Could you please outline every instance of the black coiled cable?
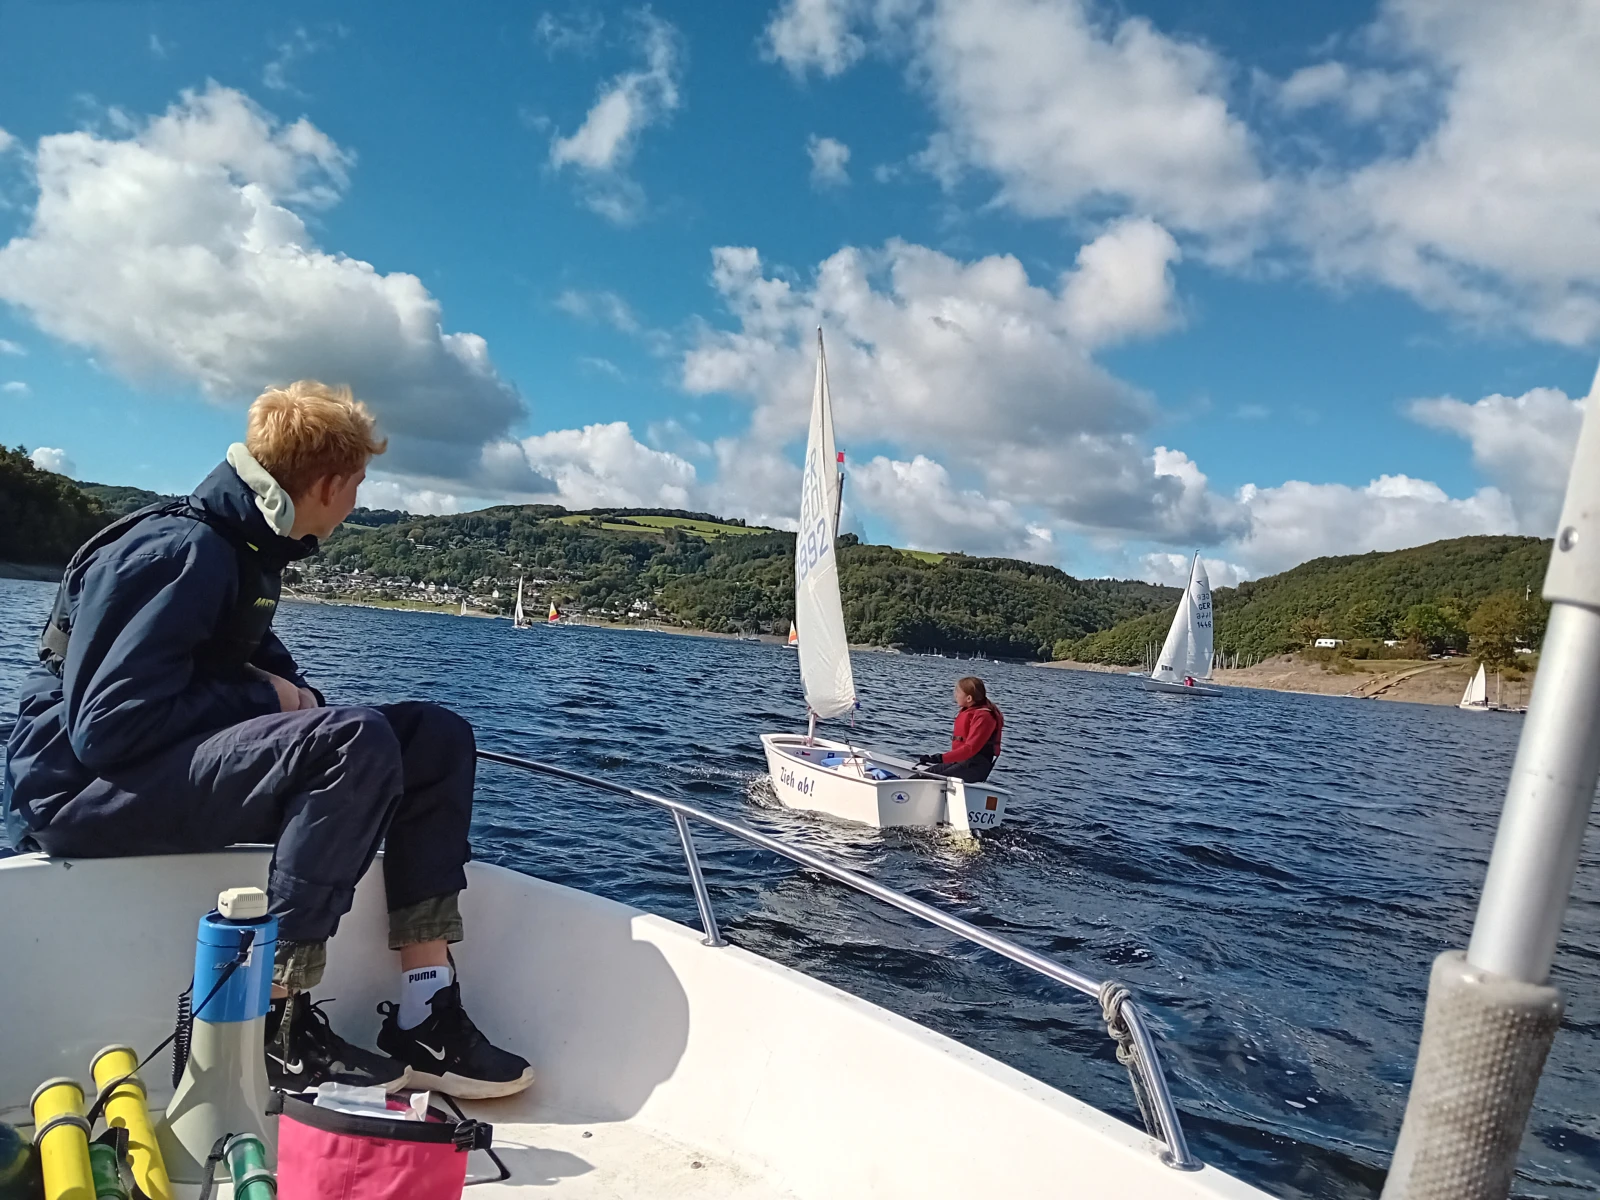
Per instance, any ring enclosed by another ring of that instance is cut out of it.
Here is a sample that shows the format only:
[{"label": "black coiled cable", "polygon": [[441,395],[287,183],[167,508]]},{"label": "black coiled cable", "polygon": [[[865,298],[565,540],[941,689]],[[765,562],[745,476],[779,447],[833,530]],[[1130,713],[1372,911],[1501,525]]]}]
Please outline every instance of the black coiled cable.
[{"label": "black coiled cable", "polygon": [[177,1013],[172,1043],[172,1066],[171,1075],[172,1085],[175,1089],[180,1083],[189,1057],[192,1028],[192,984],[179,995],[177,1002]]}]

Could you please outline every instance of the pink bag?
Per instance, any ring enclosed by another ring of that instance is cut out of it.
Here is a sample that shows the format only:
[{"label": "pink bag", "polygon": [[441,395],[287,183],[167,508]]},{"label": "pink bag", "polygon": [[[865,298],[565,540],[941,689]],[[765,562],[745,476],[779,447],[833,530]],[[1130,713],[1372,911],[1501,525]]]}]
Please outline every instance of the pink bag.
[{"label": "pink bag", "polygon": [[[306,1098],[275,1092],[268,1111],[279,1113],[277,1192],[279,1200],[461,1200],[466,1181],[469,1150],[485,1150],[499,1170],[498,1181],[509,1178],[509,1171],[491,1148],[493,1126],[464,1117],[457,1108],[455,1119],[433,1108],[426,1122],[354,1115],[316,1106]],[[406,1106],[391,1098],[389,1108],[402,1111]]]}]

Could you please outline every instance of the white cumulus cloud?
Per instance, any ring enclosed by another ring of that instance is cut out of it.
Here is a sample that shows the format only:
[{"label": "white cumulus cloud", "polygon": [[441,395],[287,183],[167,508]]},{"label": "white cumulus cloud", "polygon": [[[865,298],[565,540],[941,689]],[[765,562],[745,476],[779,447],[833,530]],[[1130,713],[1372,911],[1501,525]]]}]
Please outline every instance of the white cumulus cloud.
[{"label": "white cumulus cloud", "polygon": [[25,381],[13,380],[0,385],[0,392],[10,396],[22,397],[31,394],[31,388]]},{"label": "white cumulus cloud", "polygon": [[688,508],[698,480],[694,465],[676,454],[647,447],[635,439],[627,422],[591,424],[580,429],[559,430],[522,439],[521,448],[532,467],[555,482],[560,503],[573,508],[609,506]]},{"label": "white cumulus cloud", "polygon": [[1292,481],[1271,487],[1244,486],[1237,499],[1249,516],[1248,532],[1225,543],[1228,556],[1243,561],[1252,570],[1263,574],[1279,571],[1315,557],[1397,549],[1466,535],[1514,533],[1519,527],[1511,499],[1494,487],[1486,487],[1465,498],[1452,498],[1435,483],[1402,475],[1384,475],[1363,486]]},{"label": "white cumulus cloud", "polygon": [[1514,5],[1450,3],[1446,0],[1388,0],[1368,37],[1383,54],[1411,60],[1437,82],[1429,97],[1439,116],[1422,134],[1363,163],[1313,173],[1296,203],[1293,223],[1317,270],[1330,278],[1373,280],[1409,294],[1424,305],[1482,323],[1520,328],[1546,339],[1573,345],[1591,344],[1600,333],[1600,125],[1593,117],[1600,109],[1600,7],[1577,0],[1528,0]]},{"label": "white cumulus cloud", "polygon": [[[1192,567],[1192,557],[1186,553],[1154,552],[1141,555],[1139,577],[1154,583],[1179,587],[1186,586]],[[1201,560],[1212,588],[1235,587],[1241,582],[1255,577],[1248,568],[1226,560],[1202,556]]]},{"label": "white cumulus cloud", "polygon": [[621,225],[637,219],[645,202],[642,189],[627,173],[644,129],[668,121],[681,104],[682,49],[677,29],[645,9],[634,15],[639,27],[638,48],[644,62],[641,67],[618,74],[603,85],[581,125],[570,135],[555,134],[550,144],[549,161],[555,169],[573,167],[583,179],[581,194],[588,208]]},{"label": "white cumulus cloud", "polygon": [[1470,404],[1450,397],[1416,400],[1410,406],[1410,415],[1425,425],[1455,433],[1470,444],[1475,464],[1506,494],[1516,515],[1516,530],[1543,537],[1554,535],[1583,414],[1584,401],[1571,399],[1559,389],[1538,388],[1513,398],[1495,393]]},{"label": "white cumulus cloud", "polygon": [[814,68],[827,77],[838,76],[865,53],[866,41],[851,28],[859,10],[866,7],[855,0],[784,0],[763,33],[763,51],[769,59],[779,62],[798,79]]},{"label": "white cumulus cloud", "polygon": [[1050,529],[1030,522],[1007,501],[987,497],[977,490],[957,488],[945,466],[920,454],[906,462],[879,456],[850,470],[848,489],[852,506],[864,507],[888,523],[896,536],[895,544],[917,549],[1015,557],[1053,563],[1061,555]]},{"label": "white cumulus cloud", "polygon": [[[1234,519],[1228,502],[1207,493],[1204,477],[1180,455],[1163,460],[1141,440],[1156,415],[1151,399],[1106,372],[1090,355],[1095,344],[1164,326],[1171,285],[1165,266],[1170,247],[1153,227],[1116,225],[1090,246],[1054,287],[1035,285],[1015,257],[995,255],[967,263],[924,247],[894,240],[880,249],[844,248],[821,263],[808,286],[767,270],[754,248],[722,247],[713,252],[713,282],[738,325],[730,331],[705,328],[682,360],[682,385],[691,393],[725,392],[745,397],[754,404],[750,439],[760,445],[786,445],[801,436],[808,410],[818,325],[825,329],[840,441],[887,441],[909,462],[918,454],[976,471],[983,493],[1082,528],[1185,537],[1218,537]],[[1132,282],[1114,283],[1103,276],[1113,262],[1138,263]],[[1090,318],[1087,297],[1098,296],[1102,308]]]},{"label": "white cumulus cloud", "polygon": [[949,182],[975,168],[1000,180],[1002,200],[1025,216],[1055,217],[1114,202],[1184,231],[1232,235],[1267,214],[1273,191],[1259,163],[1252,134],[1225,101],[1229,67],[1216,53],[1198,43],[1164,35],[1143,17],[1105,20],[1083,0],[932,0],[910,25],[913,68],[944,126],[929,146],[924,162]]},{"label": "white cumulus cloud", "polygon": [[237,91],[215,85],[186,94],[163,115],[142,122],[123,118],[124,137],[78,132],[43,137],[36,151],[38,202],[25,229],[0,249],[0,298],[19,308],[48,334],[85,350],[130,382],[191,382],[217,403],[242,406],[267,385],[309,376],[349,384],[374,407],[392,443],[384,465],[397,472],[531,491],[542,485],[522,463],[519,474],[493,468],[509,461],[492,450],[524,410],[520,397],[496,374],[486,342],[475,334],[444,332],[440,305],[417,278],[321,249],[296,208],[335,203],[346,186],[351,156],[305,119],[284,125]]},{"label": "white cumulus cloud", "polygon": [[820,137],[812,133],[807,139],[807,153],[811,163],[810,179],[813,185],[819,188],[844,186],[849,183],[848,165],[851,155],[849,146],[831,137]]},{"label": "white cumulus cloud", "polygon": [[453,493],[411,486],[401,480],[368,477],[358,489],[358,502],[361,506],[377,509],[393,509],[421,515],[441,515],[462,512],[473,506]]},{"label": "white cumulus cloud", "polygon": [[1076,271],[1068,276],[1061,297],[1068,329],[1086,345],[1098,346],[1162,332],[1176,324],[1175,287],[1170,268],[1181,256],[1176,241],[1164,228],[1149,219],[1129,218],[1114,223],[1105,233],[1079,250]]},{"label": "white cumulus cloud", "polygon": [[76,465],[63,449],[40,446],[34,449],[30,456],[32,464],[38,469],[68,476],[76,476]]}]

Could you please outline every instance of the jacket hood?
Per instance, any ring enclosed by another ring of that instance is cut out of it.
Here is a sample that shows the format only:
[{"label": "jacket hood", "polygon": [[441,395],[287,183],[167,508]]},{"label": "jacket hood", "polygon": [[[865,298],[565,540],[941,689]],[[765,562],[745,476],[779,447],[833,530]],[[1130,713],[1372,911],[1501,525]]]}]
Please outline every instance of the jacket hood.
[{"label": "jacket hood", "polygon": [[287,495],[241,445],[236,445],[229,451],[229,460],[219,464],[194,491],[190,499],[214,518],[233,528],[251,545],[268,557],[285,563],[307,557],[317,551],[318,542],[313,536],[293,540],[277,530],[292,528],[293,506]]}]

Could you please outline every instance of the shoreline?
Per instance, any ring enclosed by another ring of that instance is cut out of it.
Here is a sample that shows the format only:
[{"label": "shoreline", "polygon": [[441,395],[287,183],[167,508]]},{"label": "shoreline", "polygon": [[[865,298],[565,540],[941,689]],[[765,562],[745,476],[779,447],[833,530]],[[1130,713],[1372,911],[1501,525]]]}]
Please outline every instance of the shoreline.
[{"label": "shoreline", "polygon": [[[416,602],[363,600],[310,596],[286,593],[282,597],[282,602],[341,607],[354,607],[390,611],[428,613],[450,617],[486,620],[511,620],[508,615],[469,608],[464,615],[449,605],[434,605]],[[609,630],[654,633],[734,641],[758,641],[769,644],[783,645],[787,638],[779,635],[740,635],[654,622],[622,622],[594,621],[563,617],[555,628],[591,628]],[[532,623],[531,628],[549,627],[549,623],[542,618]]]},{"label": "shoreline", "polygon": [[[1455,707],[1478,666],[1475,660],[1466,657],[1436,660],[1338,660],[1341,668],[1289,654],[1274,656],[1245,669],[1215,671],[1209,682],[1218,686],[1278,691],[1295,694],[1329,696]],[[1525,705],[1532,690],[1533,671],[1523,671],[1519,680],[1508,677],[1490,683],[1491,697],[1498,691],[1507,706]],[[1140,673],[1134,667],[1060,660],[1037,665],[1048,668],[1117,674]]]}]

